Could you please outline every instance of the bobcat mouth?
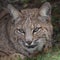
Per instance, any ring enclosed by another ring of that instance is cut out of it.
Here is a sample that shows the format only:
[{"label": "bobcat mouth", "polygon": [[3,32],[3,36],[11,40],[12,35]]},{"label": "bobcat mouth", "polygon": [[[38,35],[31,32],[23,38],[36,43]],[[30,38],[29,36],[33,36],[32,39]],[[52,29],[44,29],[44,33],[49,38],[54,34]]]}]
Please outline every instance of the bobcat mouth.
[{"label": "bobcat mouth", "polygon": [[28,45],[30,44],[24,43],[23,43],[26,48],[35,48],[37,45],[37,43],[32,42],[32,44]]},{"label": "bobcat mouth", "polygon": [[18,41],[18,43],[27,48],[33,48],[37,47],[37,43],[32,45],[26,45],[24,41],[22,40],[23,41]]},{"label": "bobcat mouth", "polygon": [[24,45],[28,48],[33,48],[37,46],[38,45],[30,45],[28,46]]}]

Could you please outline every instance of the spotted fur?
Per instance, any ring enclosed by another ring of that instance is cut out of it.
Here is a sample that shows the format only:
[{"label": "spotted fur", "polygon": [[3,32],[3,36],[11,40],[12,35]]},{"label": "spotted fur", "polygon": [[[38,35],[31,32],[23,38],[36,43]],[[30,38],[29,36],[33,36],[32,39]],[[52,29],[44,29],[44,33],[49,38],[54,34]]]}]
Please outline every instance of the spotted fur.
[{"label": "spotted fur", "polygon": [[[47,49],[51,48],[52,46],[52,42],[51,44],[52,40],[53,28],[51,22],[51,7],[50,3],[47,2],[43,4],[41,8],[26,9],[21,10],[20,12],[12,6],[13,5],[8,4],[8,7],[7,7],[11,17],[9,17],[11,18],[4,21],[4,22],[0,22],[1,23],[0,26],[1,30],[0,28],[1,35],[0,33],[0,44],[1,42],[0,47],[0,51],[2,51],[2,52],[7,54],[8,55],[15,53],[19,53],[25,56],[31,57],[32,56],[33,56],[38,53]],[[3,21],[5,19],[1,20]]]}]

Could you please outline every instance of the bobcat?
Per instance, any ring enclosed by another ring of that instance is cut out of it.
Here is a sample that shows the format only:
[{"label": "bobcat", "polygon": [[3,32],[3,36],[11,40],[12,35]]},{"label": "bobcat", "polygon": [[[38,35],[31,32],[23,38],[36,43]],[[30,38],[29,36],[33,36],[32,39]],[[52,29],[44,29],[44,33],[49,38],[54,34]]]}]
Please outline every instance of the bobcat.
[{"label": "bobcat", "polygon": [[9,3],[7,9],[8,7],[8,11],[10,15],[10,16],[9,20],[6,20],[2,22],[0,22],[0,54],[1,56],[5,54],[8,55],[15,53],[19,53],[23,55],[24,56],[31,57],[35,55],[40,52],[50,48],[51,46],[52,48],[52,42],[51,44],[52,39],[53,29],[51,22],[51,6],[49,2],[44,3],[41,7],[42,8],[35,8],[31,9],[30,7],[30,9],[26,8],[27,9],[21,9],[23,10],[19,11],[10,4]]}]

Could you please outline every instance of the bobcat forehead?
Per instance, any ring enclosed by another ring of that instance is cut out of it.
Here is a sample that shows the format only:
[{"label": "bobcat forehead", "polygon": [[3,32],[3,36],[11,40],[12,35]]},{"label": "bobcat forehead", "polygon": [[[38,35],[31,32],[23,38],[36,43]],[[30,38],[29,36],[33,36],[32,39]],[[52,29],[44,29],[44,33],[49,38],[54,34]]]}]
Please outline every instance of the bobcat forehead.
[{"label": "bobcat forehead", "polygon": [[37,12],[40,10],[37,8],[33,8],[35,9],[25,9],[20,11],[24,14],[30,15],[34,15],[38,13]]},{"label": "bobcat forehead", "polygon": [[29,9],[21,10],[22,15],[26,18],[30,17],[30,20],[33,16],[34,17],[38,16],[38,13],[39,9],[37,8],[33,9]]}]

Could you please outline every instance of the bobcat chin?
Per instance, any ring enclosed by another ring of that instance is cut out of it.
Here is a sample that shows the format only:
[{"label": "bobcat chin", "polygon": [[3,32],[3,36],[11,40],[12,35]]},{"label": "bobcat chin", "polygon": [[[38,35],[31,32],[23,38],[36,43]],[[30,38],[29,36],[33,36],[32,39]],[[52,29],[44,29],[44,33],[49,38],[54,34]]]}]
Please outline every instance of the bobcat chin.
[{"label": "bobcat chin", "polygon": [[[52,42],[51,44],[52,40],[53,28],[51,22],[51,6],[49,2],[44,3],[41,7],[41,8],[26,9],[24,9],[20,11],[19,11],[11,5],[9,3],[8,6],[8,10],[11,16],[11,18],[9,21],[8,19],[7,26],[5,22],[6,27],[4,28],[6,29],[5,33],[6,31],[5,35],[9,38],[2,39],[4,37],[2,36],[3,37],[0,36],[1,39],[0,39],[1,40],[5,41],[5,43],[7,39],[8,43],[7,41],[8,45],[9,45],[10,44],[10,48],[11,47],[13,51],[21,54],[25,56],[29,56],[27,57],[33,56],[37,53],[41,52],[43,50],[44,52],[45,49],[49,49],[49,47],[52,47]],[[3,25],[2,28],[2,29],[4,33]],[[3,35],[2,31],[1,34],[2,35]],[[6,49],[5,47],[4,52]],[[12,50],[7,50],[10,51]],[[0,45],[1,47],[1,43]],[[6,46],[8,47],[9,47],[9,46]],[[2,45],[3,47],[3,44]]]}]

